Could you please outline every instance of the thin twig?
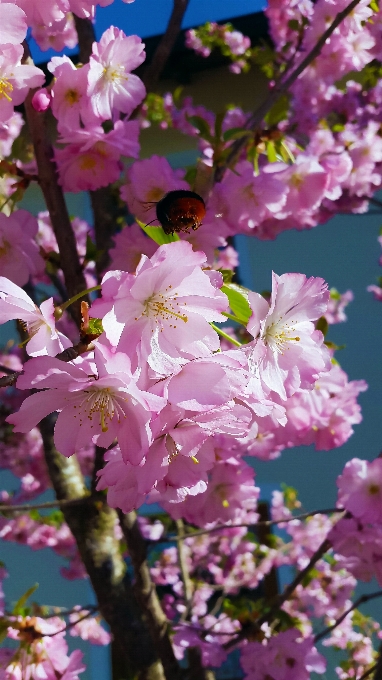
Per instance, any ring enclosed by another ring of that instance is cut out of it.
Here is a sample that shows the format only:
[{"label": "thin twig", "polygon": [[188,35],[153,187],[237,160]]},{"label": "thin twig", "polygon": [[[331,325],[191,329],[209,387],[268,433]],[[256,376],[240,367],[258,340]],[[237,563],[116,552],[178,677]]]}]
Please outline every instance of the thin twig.
[{"label": "thin twig", "polygon": [[[178,561],[182,579],[184,591],[184,596],[186,607],[181,617],[182,622],[187,618],[190,611],[191,610],[194,587],[189,573],[186,556],[184,549],[185,548],[184,543],[180,540],[178,540],[177,550],[178,554]],[[178,531],[177,537],[180,539],[184,536],[184,523],[182,519],[177,519],[175,523]]]},{"label": "thin twig", "polygon": [[76,505],[95,501],[95,499],[90,496],[84,496],[76,499],[58,500],[36,504],[5,505],[4,504],[0,505],[0,512],[8,513],[19,512],[27,512],[32,511],[38,509],[46,509],[65,506]]},{"label": "thin twig", "polygon": [[[364,680],[370,676],[377,667],[377,664],[375,664],[370,668],[366,671],[366,672],[362,674],[359,679],[355,679],[358,680]],[[375,677],[374,680],[376,680]]]},{"label": "thin twig", "polygon": [[94,615],[94,611],[88,611],[85,615],[79,618],[78,620],[67,623],[64,628],[60,630],[53,633],[47,634],[41,634],[41,637],[53,637],[59,634],[64,632],[73,627],[77,624],[90,617]]},{"label": "thin twig", "polygon": [[315,636],[314,641],[317,642],[323,638],[342,623],[342,622],[348,615],[350,613],[361,605],[371,600],[382,596],[382,590],[368,595],[364,595],[358,598],[337,620],[330,626],[329,626]]},{"label": "thin twig", "polygon": [[[247,121],[246,128],[250,131],[256,130],[267,114],[282,95],[286,93],[302,73],[319,55],[326,42],[331,36],[335,30],[360,2],[360,0],[352,0],[346,8],[337,14],[332,23],[319,39],[313,48],[295,69],[286,79],[282,79],[275,86],[267,98]],[[230,167],[236,160],[240,152],[249,139],[245,136],[233,144],[224,166],[217,166],[215,174],[215,182],[219,182],[222,180],[226,167]]]},{"label": "thin twig", "polygon": [[289,585],[284,590],[281,594],[276,596],[270,604],[265,613],[258,619],[252,623],[242,628],[236,638],[223,645],[223,648],[228,651],[235,647],[241,641],[247,638],[249,634],[259,630],[263,624],[272,621],[274,617],[282,606],[289,598],[297,587],[305,578],[321,557],[331,548],[331,544],[329,540],[325,539],[313,555],[305,568],[300,571]]},{"label": "thin twig", "polygon": [[7,375],[14,375],[15,373],[15,371],[4,365],[0,365],[0,372],[2,372],[6,374]]},{"label": "thin twig", "polygon": [[[182,535],[173,536],[169,536],[164,539],[167,543],[170,540],[174,540],[180,542],[188,538],[194,538],[202,535],[209,534],[216,531],[239,528],[250,527],[268,527],[284,523],[288,523],[297,520],[305,519],[319,514],[344,513],[344,508],[330,508],[328,509],[318,510],[304,513],[292,517],[276,520],[268,520],[256,522],[243,523],[231,525],[226,525],[222,524],[208,529],[204,529],[186,533]],[[163,541],[155,541],[159,543]]]},{"label": "thin twig", "polygon": [[375,666],[375,669],[374,680],[382,680],[382,643],[380,644],[377,662]]},{"label": "thin twig", "polygon": [[177,38],[180,31],[183,17],[187,8],[189,0],[174,0],[173,9],[167,28],[160,41],[150,62],[144,71],[142,79],[146,87],[147,91],[153,91],[166,64]]},{"label": "thin twig", "polygon": [[[90,351],[94,349],[93,343],[87,343],[80,340],[77,344],[64,350],[53,357],[64,362],[69,362],[75,360],[79,356]],[[23,371],[18,371],[9,373],[8,368],[7,370],[9,374],[0,378],[0,387],[4,387],[13,386],[16,382],[19,376],[23,374]]]},{"label": "thin twig", "polygon": [[[31,103],[35,90],[30,90],[25,102],[25,110],[26,118],[33,144],[38,172],[38,181],[45,199],[53,229],[58,245],[60,256],[60,265],[64,275],[65,285],[70,298],[87,287],[82,267],[77,250],[76,240],[70,219],[62,188],[58,182],[58,174],[53,151],[47,133],[46,113],[36,111]],[[33,64],[26,41],[23,42],[24,51],[23,64]],[[77,324],[80,325],[80,303],[77,303],[74,308]]]}]

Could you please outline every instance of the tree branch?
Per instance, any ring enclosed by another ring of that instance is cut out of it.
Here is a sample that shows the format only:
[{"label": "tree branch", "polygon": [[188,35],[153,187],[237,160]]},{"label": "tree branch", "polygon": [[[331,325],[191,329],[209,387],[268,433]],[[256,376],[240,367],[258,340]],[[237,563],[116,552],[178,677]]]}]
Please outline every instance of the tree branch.
[{"label": "tree branch", "polygon": [[289,523],[295,520],[305,519],[320,514],[344,513],[344,508],[330,508],[328,509],[318,510],[304,513],[287,518],[276,520],[267,520],[255,522],[251,522],[228,525],[223,524],[207,529],[198,530],[176,535],[178,536],[168,536],[164,539],[156,542],[166,542],[174,540],[178,542],[181,542],[189,538],[193,538],[203,535],[210,534],[214,532],[230,529],[250,527],[252,528],[268,527],[281,524]]},{"label": "tree branch", "polygon": [[186,557],[184,549],[185,547],[183,541],[180,539],[184,538],[184,524],[182,519],[178,519],[175,521],[178,533],[177,539],[178,539],[177,549],[178,555],[178,560],[184,591],[184,596],[186,607],[181,619],[183,621],[187,618],[191,608],[194,588],[189,574]]},{"label": "tree branch", "polygon": [[[63,504],[62,508],[65,519],[76,541],[81,558],[88,573],[98,601],[100,612],[110,627],[115,642],[125,662],[127,678],[137,677],[141,680],[165,680],[161,666],[158,662],[145,624],[139,611],[132,587],[125,573],[125,565],[120,549],[120,543],[114,531],[118,520],[116,511],[107,506],[104,496],[100,494],[97,503],[84,503],[81,507]],[[56,451],[53,440],[53,432],[54,418],[48,417],[41,422],[40,427],[44,445],[45,458],[54,490],[59,501],[77,500],[89,495],[75,455],[69,460]]]},{"label": "tree branch", "polygon": [[135,580],[134,590],[141,609],[145,614],[147,624],[152,636],[157,653],[163,665],[166,680],[180,680],[183,674],[174,654],[169,634],[167,619],[163,611],[154,585],[152,581],[149,566],[147,562],[147,554],[146,543],[141,533],[136,512],[123,513],[118,511],[121,527],[128,546],[128,551],[134,568]]},{"label": "tree branch", "polygon": [[314,641],[317,642],[323,638],[342,623],[342,622],[348,615],[350,613],[361,605],[371,600],[382,596],[382,590],[371,594],[367,594],[360,597],[337,619],[336,619],[335,623],[329,626],[319,633],[314,637]]},{"label": "tree branch", "polygon": [[241,641],[247,638],[249,634],[259,630],[263,624],[271,621],[280,608],[289,598],[297,587],[304,579],[319,559],[332,547],[329,540],[325,539],[313,555],[305,568],[300,571],[289,585],[284,590],[281,594],[276,596],[267,608],[265,613],[256,621],[248,625],[244,626],[237,636],[223,646],[225,650],[229,651],[233,648]]},{"label": "tree branch", "polygon": [[[286,93],[302,73],[319,55],[326,42],[334,32],[335,30],[360,2],[360,0],[352,0],[346,8],[337,14],[332,23],[319,39],[316,44],[308,54],[287,78],[280,80],[275,86],[267,98],[254,113],[250,117],[246,124],[247,131],[254,131],[260,124],[263,120],[265,116],[282,95]],[[235,142],[224,166],[217,166],[215,174],[215,182],[220,182],[224,175],[225,169],[235,163],[235,162],[249,138],[245,136]]]},{"label": "tree branch", "polygon": [[174,0],[173,9],[168,25],[150,62],[144,71],[142,79],[146,87],[147,91],[153,91],[155,88],[162,72],[165,66],[181,29],[181,25],[189,0]]},{"label": "tree branch", "polygon": [[[58,184],[56,164],[53,157],[53,149],[48,138],[47,132],[46,113],[35,111],[31,102],[35,90],[31,90],[25,101],[25,113],[34,148],[35,156],[38,169],[38,181],[43,193],[60,253],[60,265],[64,275],[66,288],[70,297],[87,288],[85,279],[76,246],[76,241],[61,186]],[[76,302],[73,311],[79,326],[80,324],[80,302]],[[27,45],[24,41],[24,63],[32,63]]]}]

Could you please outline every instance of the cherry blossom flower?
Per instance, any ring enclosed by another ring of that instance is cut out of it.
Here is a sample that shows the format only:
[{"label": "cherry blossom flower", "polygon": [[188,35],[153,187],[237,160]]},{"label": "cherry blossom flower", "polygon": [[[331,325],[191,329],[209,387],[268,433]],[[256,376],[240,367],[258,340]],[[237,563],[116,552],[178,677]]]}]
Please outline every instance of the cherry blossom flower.
[{"label": "cherry blossom flower", "polygon": [[26,346],[27,351],[30,356],[38,356],[45,355],[54,356],[58,353],[72,344],[70,340],[63,334],[56,331],[55,326],[54,308],[53,297],[41,303],[39,310],[30,297],[20,288],[4,277],[0,277],[0,323],[4,323],[12,319],[20,319],[26,324],[26,328],[29,336],[29,340]]},{"label": "cherry blossom flower", "polygon": [[[303,274],[285,274],[280,277],[273,273],[272,296],[270,306],[263,297],[256,293],[248,292],[248,298],[253,312],[246,329],[258,340],[256,344],[265,349],[265,353],[256,364],[261,372],[261,381],[268,389],[277,392],[283,400],[299,387],[307,388],[316,380],[321,372],[330,370],[330,355],[323,343],[322,333],[315,330],[312,322],[318,319],[326,310],[329,292],[323,279],[312,277],[308,280]],[[251,360],[251,350],[249,347],[249,360]]]},{"label": "cherry blossom flower", "polygon": [[120,353],[112,354],[106,346],[97,345],[95,352],[95,366],[85,361],[80,365],[65,364],[57,359],[49,357],[37,357],[29,361],[25,366],[24,374],[18,379],[20,389],[36,388],[43,390],[24,399],[20,411],[8,417],[17,432],[27,432],[44,417],[50,413],[59,410],[54,436],[57,449],[65,456],[71,455],[91,442],[107,448],[117,436],[122,451],[128,458],[139,462],[145,454],[152,440],[149,423],[152,413],[160,410],[165,405],[161,398],[139,390],[131,373],[129,359]]},{"label": "cherry blossom flower", "polygon": [[86,94],[88,79],[89,66],[87,65],[77,68],[67,56],[62,57],[53,57],[48,64],[49,71],[54,74],[55,80],[51,90],[52,102],[52,111],[58,122],[58,130],[64,134],[69,130],[74,130],[79,129],[81,121],[87,127],[98,125],[98,119],[93,113]]},{"label": "cherry blossom flower", "polygon": [[24,52],[22,45],[16,44],[0,45],[0,122],[7,122],[14,112],[14,107],[22,103],[28,93],[29,89],[42,86],[45,80],[44,74],[40,69],[33,65],[23,64],[21,62]]},{"label": "cherry blossom flower", "polygon": [[112,118],[114,110],[130,115],[135,108],[139,105],[145,96],[146,91],[142,81],[130,72],[136,68],[145,60],[144,44],[138,36],[126,36],[123,31],[111,25],[103,34],[99,43],[94,43],[91,57],[90,55],[87,94],[90,98],[90,103],[96,116],[104,120]]},{"label": "cherry blossom flower", "polygon": [[343,473],[338,477],[337,484],[339,489],[338,500],[340,506],[344,507],[355,517],[363,522],[382,522],[382,459],[378,458],[371,462],[355,458],[346,463]]},{"label": "cherry blossom flower", "polygon": [[168,192],[177,189],[189,189],[189,185],[172,169],[165,157],[153,156],[151,158],[138,161],[133,164],[127,171],[127,183],[120,188],[121,198],[126,201],[131,212],[140,220],[146,224],[153,221],[158,222],[156,219],[155,204]]},{"label": "cherry blossom flower", "polygon": [[38,226],[37,221],[31,214],[24,210],[18,210],[8,217],[4,214],[0,214],[0,270],[2,275],[8,278],[17,285],[22,286],[28,282],[30,276],[34,276],[43,272],[45,268],[44,262],[39,253],[34,238],[37,234]]},{"label": "cherry blossom flower", "polygon": [[87,129],[80,129],[71,132],[67,131],[60,141],[68,145],[61,149],[55,149],[55,156],[59,171],[59,180],[65,191],[79,192],[85,190],[93,190],[116,181],[120,175],[122,169],[121,156],[137,157],[139,152],[139,125],[137,121],[117,121],[110,132],[105,133],[102,127]]},{"label": "cherry blossom flower", "polygon": [[92,315],[100,314],[103,318],[103,325],[108,340],[121,351],[127,352],[135,365],[137,351],[142,362],[146,359],[151,368],[159,374],[166,375],[171,373],[190,358],[208,356],[219,347],[219,338],[208,322],[225,320],[221,313],[227,306],[227,298],[211,282],[210,277],[201,268],[206,259],[204,253],[193,251],[190,244],[180,241],[161,246],[150,259],[143,255],[135,276],[114,271],[107,273],[102,282],[102,299],[95,302],[92,307]]},{"label": "cherry blossom flower", "polygon": [[250,642],[242,649],[241,664],[245,673],[245,680],[265,680],[270,676],[275,680],[309,680],[310,672],[324,673],[326,664],[322,655],[317,652],[312,639],[301,639],[300,631],[292,628],[273,637],[265,642]]},{"label": "cherry blossom flower", "polygon": [[23,42],[26,36],[27,28],[26,17],[25,13],[17,4],[4,2],[0,6],[0,45],[8,44],[12,44],[16,45]]}]

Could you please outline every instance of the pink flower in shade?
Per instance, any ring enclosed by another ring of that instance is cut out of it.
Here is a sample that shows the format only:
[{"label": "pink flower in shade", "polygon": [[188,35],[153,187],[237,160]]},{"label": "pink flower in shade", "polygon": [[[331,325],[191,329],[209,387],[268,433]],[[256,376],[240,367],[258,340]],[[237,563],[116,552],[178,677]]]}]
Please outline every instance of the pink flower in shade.
[{"label": "pink flower in shade", "polygon": [[144,44],[137,35],[126,36],[124,32],[111,25],[103,34],[99,43],[93,43],[93,51],[90,57],[87,94],[95,115],[103,120],[112,119],[114,109],[129,116],[145,97],[146,91],[144,84],[139,78],[130,72],[135,69],[145,60]]},{"label": "pink flower in shade", "polygon": [[231,172],[227,173],[222,183],[222,189],[225,194],[225,200],[229,205],[228,222],[236,230],[251,230],[258,226],[263,219],[281,211],[286,201],[286,192],[285,183],[280,179],[281,173],[274,171],[278,168],[271,168],[271,171],[262,171],[259,175],[255,174],[251,163],[247,161],[242,161],[235,168],[235,173]]},{"label": "pink flower in shade", "polygon": [[109,269],[116,270],[120,270],[134,273],[143,254],[150,258],[154,254],[158,247],[152,239],[148,238],[142,229],[135,223],[124,227],[121,232],[113,236],[115,246],[110,249],[109,253],[111,261]]},{"label": "pink flower in shade", "polygon": [[60,53],[65,47],[73,49],[78,44],[78,37],[75,27],[73,15],[71,13],[67,13],[65,17],[48,25],[44,24],[35,24],[32,28],[32,35],[41,50],[45,51],[51,48]]},{"label": "pink flower in shade", "polygon": [[[161,246],[150,259],[143,255],[135,276],[118,272],[108,272],[102,282],[102,298],[92,305],[92,315],[102,315],[106,335],[111,343],[130,355],[135,367],[137,351],[141,362],[147,361],[150,367],[160,375],[168,375],[192,358],[209,356],[219,348],[219,338],[208,322],[225,320],[220,311],[227,309],[227,298],[217,288],[201,267],[206,260],[204,253],[193,251],[191,245],[180,241]],[[221,284],[222,280],[221,274],[215,273]]]},{"label": "pink flower in shade", "polygon": [[11,117],[4,123],[0,123],[0,157],[5,158],[10,155],[12,147],[14,141],[19,135],[24,122],[23,118],[20,113],[15,111]]},{"label": "pink flower in shade", "polygon": [[17,0],[17,4],[23,9],[27,16],[27,22],[29,26],[41,24],[39,25],[49,26],[50,24],[63,19],[68,11],[68,5],[67,0],[54,0],[48,3],[41,0]]},{"label": "pink flower in shade", "polygon": [[371,462],[355,458],[346,463],[342,474],[337,481],[337,485],[339,489],[338,498],[339,505],[343,507],[355,517],[363,522],[382,522],[382,459],[378,458]]},{"label": "pink flower in shade", "polygon": [[80,128],[82,123],[87,127],[96,126],[99,121],[90,108],[88,99],[86,94],[88,79],[89,66],[87,65],[77,68],[67,56],[61,57],[53,57],[48,65],[49,71],[54,74],[55,80],[51,91],[52,97],[52,111],[58,122],[58,129],[64,134],[70,130],[76,130]]},{"label": "pink flower in shade", "polygon": [[14,107],[22,103],[28,94],[29,89],[42,86],[45,80],[45,75],[40,69],[33,65],[22,64],[21,60],[24,54],[24,50],[21,44],[8,44],[0,46],[0,122],[7,122],[14,112]]},{"label": "pink flower in shade", "polygon": [[318,207],[323,199],[328,186],[328,174],[324,168],[319,164],[315,158],[301,154],[297,158],[295,163],[291,166],[277,174],[277,178],[286,185],[289,189],[284,210],[287,213],[297,214],[302,211],[313,211]]},{"label": "pink flower in shade", "polygon": [[40,305],[39,310],[30,297],[19,287],[4,277],[0,277],[0,323],[4,323],[10,320],[17,319],[21,319],[26,325],[27,331],[30,338],[26,346],[27,351],[30,356],[35,356],[46,355],[53,356],[72,344],[70,340],[62,334],[56,331],[55,326],[54,307],[53,298],[49,298]]},{"label": "pink flower in shade", "polygon": [[311,672],[325,673],[326,663],[324,658],[314,647],[312,638],[302,639],[300,630],[292,628],[272,637],[265,642],[250,642],[242,648],[241,664],[245,674],[245,680],[266,680],[270,678],[274,680],[309,680]]},{"label": "pink flower in shade", "polygon": [[127,183],[121,187],[120,193],[122,198],[128,205],[130,212],[145,224],[154,220],[158,224],[156,219],[155,204],[168,192],[177,189],[190,189],[189,185],[177,175],[164,157],[156,156],[136,162],[127,170]]},{"label": "pink flower in shade", "polygon": [[341,294],[335,289],[330,289],[330,298],[328,303],[328,307],[325,313],[325,317],[328,323],[331,324],[340,323],[346,321],[347,317],[344,311],[348,304],[354,300],[354,293],[350,290],[345,291],[345,293]]},{"label": "pink flower in shade", "polygon": [[371,284],[373,285],[368,286],[367,289],[368,292],[372,292],[375,300],[382,301],[382,287]]},{"label": "pink flower in shade", "polygon": [[137,157],[139,153],[139,123],[135,121],[117,121],[110,133],[105,133],[102,127],[93,128],[89,130],[81,129],[71,132],[67,132],[59,141],[68,145],[64,148],[55,150],[55,156],[59,171],[59,180],[65,191],[77,192],[96,189],[110,184],[118,179],[122,169],[121,156]]},{"label": "pink flower in shade", "polygon": [[243,461],[231,458],[230,459],[216,463],[210,472],[207,490],[197,496],[187,496],[183,502],[178,504],[164,504],[166,511],[175,519],[181,517],[190,523],[199,526],[216,523],[240,522],[244,516],[244,521],[248,521],[247,511],[251,511],[251,521],[256,522],[258,518],[256,511],[260,489],[254,486],[254,470]]},{"label": "pink flower in shade", "polygon": [[84,610],[77,606],[76,608],[78,611],[70,615],[69,618],[71,624],[70,635],[76,637],[81,637],[82,640],[88,640],[91,644],[100,645],[106,645],[110,643],[111,639],[110,635],[102,626],[98,617],[90,616],[87,618],[83,618],[91,612]]},{"label": "pink flower in shade", "polygon": [[26,285],[30,277],[42,273],[45,269],[45,264],[38,251],[35,239],[38,229],[37,220],[31,214],[24,210],[19,210],[8,216],[0,213],[0,274],[20,286]]},{"label": "pink flower in shade", "polygon": [[27,432],[49,413],[59,410],[54,436],[56,448],[65,456],[69,456],[92,442],[106,449],[117,436],[119,444],[124,455],[129,459],[139,462],[147,451],[152,440],[149,422],[153,413],[164,407],[164,400],[159,397],[139,390],[131,373],[129,359],[120,353],[112,354],[106,346],[98,344],[95,350],[95,365],[85,361],[79,365],[66,364],[54,358],[40,357],[30,360],[25,366],[24,374],[19,378],[19,389],[35,388],[43,390],[25,399],[18,413],[9,416],[10,422],[15,425],[15,431]]},{"label": "pink flower in shade", "polygon": [[129,512],[140,507],[146,500],[148,494],[165,475],[168,467],[168,454],[163,449],[163,443],[159,441],[151,446],[149,452],[139,465],[133,465],[128,461],[124,460],[118,447],[106,452],[104,457],[106,464],[98,473],[98,478],[97,490],[107,489],[107,501],[109,506],[113,508],[120,508],[124,512]]},{"label": "pink flower in shade", "polygon": [[[248,291],[248,298],[253,313],[246,328],[257,340],[256,352],[263,347],[263,352],[253,369],[259,371],[262,383],[266,389],[276,392],[284,400],[298,388],[309,388],[315,381],[321,372],[328,371],[331,365],[329,350],[323,345],[323,336],[320,331],[316,331],[313,322],[325,313],[329,297],[329,292],[323,279],[312,277],[308,279],[302,274],[292,273],[279,276],[273,273],[272,295],[270,304],[259,294]],[[247,348],[251,362],[252,345]]]},{"label": "pink flower in shade", "polygon": [[349,572],[357,579],[367,582],[371,581],[372,578],[376,578],[380,586],[382,586],[382,529],[379,524],[367,525],[361,524],[358,519],[344,517],[336,523],[328,536],[338,559],[339,567],[345,568]]},{"label": "pink flower in shade", "polygon": [[0,45],[9,44],[18,44],[23,42],[27,32],[27,27],[26,16],[23,10],[16,4],[4,2],[0,4]]}]

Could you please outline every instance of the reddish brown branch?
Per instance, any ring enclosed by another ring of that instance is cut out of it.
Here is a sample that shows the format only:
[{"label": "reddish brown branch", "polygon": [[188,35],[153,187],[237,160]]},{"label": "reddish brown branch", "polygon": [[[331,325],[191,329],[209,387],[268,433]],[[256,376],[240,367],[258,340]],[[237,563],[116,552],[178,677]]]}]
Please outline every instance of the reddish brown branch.
[{"label": "reddish brown branch", "polygon": [[147,91],[153,91],[167,62],[181,28],[182,20],[188,5],[189,0],[174,0],[173,10],[166,30],[150,62],[144,72],[142,79],[146,87]]},{"label": "reddish brown branch", "polygon": [[[256,130],[263,120],[265,116],[282,95],[288,92],[290,88],[307,67],[319,56],[326,42],[331,36],[335,30],[352,11],[359,4],[360,0],[352,0],[346,8],[337,14],[332,23],[319,39],[316,44],[301,62],[287,78],[280,80],[273,89],[267,98],[253,114],[248,120],[246,126],[249,132]],[[224,166],[217,166],[215,174],[215,182],[221,181],[224,175],[226,167],[232,166],[235,162],[244,146],[248,142],[248,137],[243,137],[235,142]]]}]

